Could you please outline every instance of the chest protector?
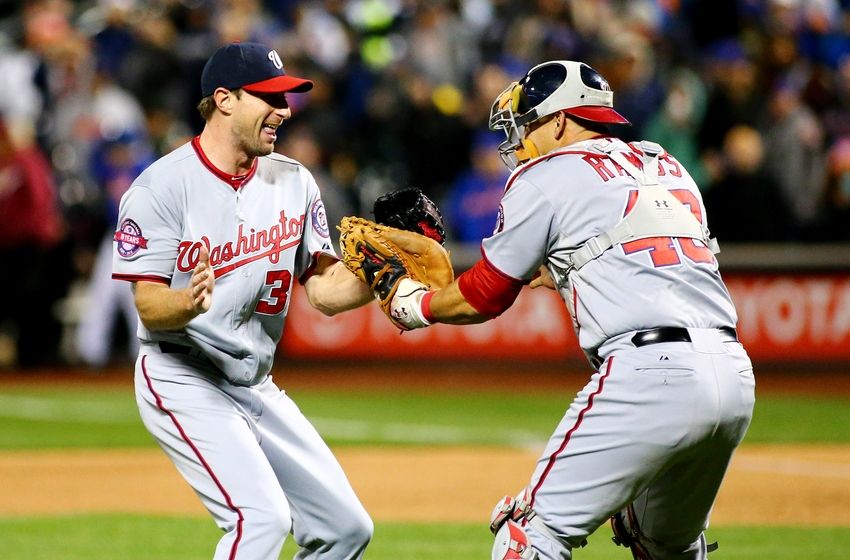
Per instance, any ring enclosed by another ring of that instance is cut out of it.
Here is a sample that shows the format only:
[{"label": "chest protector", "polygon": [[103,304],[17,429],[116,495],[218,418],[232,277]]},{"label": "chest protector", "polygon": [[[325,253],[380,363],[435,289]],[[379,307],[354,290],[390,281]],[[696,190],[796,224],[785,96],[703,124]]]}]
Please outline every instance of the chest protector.
[{"label": "chest protector", "polygon": [[616,245],[636,240],[653,237],[682,237],[700,240],[714,253],[720,252],[716,239],[710,238],[708,229],[700,223],[689,209],[659,183],[658,176],[659,157],[664,150],[658,144],[646,141],[641,142],[643,169],[635,165],[620,151],[615,151],[615,144],[607,139],[594,144],[593,148],[607,155],[638,182],[638,197],[629,213],[614,227],[588,240],[570,253],[561,248],[549,258],[559,269],[562,277],[567,273],[578,270]]}]

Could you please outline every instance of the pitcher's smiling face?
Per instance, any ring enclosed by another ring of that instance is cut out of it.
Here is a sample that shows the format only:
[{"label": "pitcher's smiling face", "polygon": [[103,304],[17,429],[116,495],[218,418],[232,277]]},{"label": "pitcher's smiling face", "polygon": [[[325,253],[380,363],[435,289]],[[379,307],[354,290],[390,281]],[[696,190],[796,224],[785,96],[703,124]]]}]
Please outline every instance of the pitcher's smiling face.
[{"label": "pitcher's smiling face", "polygon": [[283,122],[291,117],[291,112],[285,94],[281,93],[268,94],[264,93],[252,93],[242,90],[241,94],[235,102],[233,115],[234,121],[232,130],[236,147],[250,157],[256,157],[268,155],[273,151],[276,138],[276,130]]}]

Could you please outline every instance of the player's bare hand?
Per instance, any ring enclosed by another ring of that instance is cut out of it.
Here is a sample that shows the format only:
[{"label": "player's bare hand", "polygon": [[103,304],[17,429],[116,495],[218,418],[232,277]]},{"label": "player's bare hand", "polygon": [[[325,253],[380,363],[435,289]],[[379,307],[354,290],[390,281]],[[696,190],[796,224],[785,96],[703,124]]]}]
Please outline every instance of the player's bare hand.
[{"label": "player's bare hand", "polygon": [[546,287],[554,290],[556,287],[554,281],[545,265],[541,265],[528,286],[533,289],[540,287]]},{"label": "player's bare hand", "polygon": [[202,314],[209,310],[212,300],[212,295],[215,281],[214,272],[209,261],[209,251],[203,246],[200,253],[199,262],[193,270],[189,287],[193,310],[198,314]]}]

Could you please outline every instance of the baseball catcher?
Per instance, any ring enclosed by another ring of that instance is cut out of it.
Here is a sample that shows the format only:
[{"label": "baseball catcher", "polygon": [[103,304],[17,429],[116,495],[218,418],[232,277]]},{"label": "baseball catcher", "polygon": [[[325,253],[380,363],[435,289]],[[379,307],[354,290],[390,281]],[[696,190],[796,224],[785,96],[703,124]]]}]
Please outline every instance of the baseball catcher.
[{"label": "baseball catcher", "polygon": [[[408,311],[392,304],[397,293],[414,298],[425,296],[428,287],[436,289],[452,284],[454,274],[448,253],[442,245],[445,240],[445,226],[441,213],[434,203],[418,189],[402,189],[377,198],[373,210],[376,221],[355,217],[344,217],[339,224],[341,253],[345,266],[371,288],[382,309],[391,321],[402,330],[411,330],[405,324],[409,318],[402,316]],[[420,317],[421,321],[428,322],[427,317]]]},{"label": "baseball catcher", "polygon": [[625,142],[611,128],[630,122],[614,108],[612,89],[601,73],[581,61],[553,60],[535,65],[494,100],[488,126],[506,136],[498,151],[513,172],[507,180],[492,235],[481,240],[481,258],[447,287],[430,289],[409,274],[399,281],[389,306],[395,323],[410,329],[441,323],[459,325],[483,323],[509,310],[526,284],[556,287],[594,373],[575,396],[548,441],[521,497],[502,499],[490,520],[495,537],[491,560],[569,560],[592,533],[614,516],[615,542],[629,549],[634,560],[705,560],[710,549],[705,536],[712,507],[732,456],[748,429],[755,401],[752,363],[736,333],[737,313],[719,271],[700,189],[683,165],[660,145],[647,141]]}]

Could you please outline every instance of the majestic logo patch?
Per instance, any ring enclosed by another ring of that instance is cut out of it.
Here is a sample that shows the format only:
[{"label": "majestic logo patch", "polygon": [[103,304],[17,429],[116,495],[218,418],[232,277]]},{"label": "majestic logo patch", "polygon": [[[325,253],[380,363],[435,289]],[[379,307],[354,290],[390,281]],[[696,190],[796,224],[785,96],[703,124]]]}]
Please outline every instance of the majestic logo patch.
[{"label": "majestic logo patch", "polygon": [[499,233],[503,230],[504,226],[504,213],[502,205],[500,203],[498,210],[496,225],[493,232],[494,235]]},{"label": "majestic logo patch", "polygon": [[143,237],[141,228],[132,219],[125,219],[120,225],[113,238],[117,243],[117,250],[120,256],[127,258],[133,256],[141,249],[147,248],[148,239]]},{"label": "majestic logo patch", "polygon": [[311,209],[312,222],[314,230],[323,237],[329,237],[329,231],[327,218],[324,206],[322,200],[316,200]]}]

